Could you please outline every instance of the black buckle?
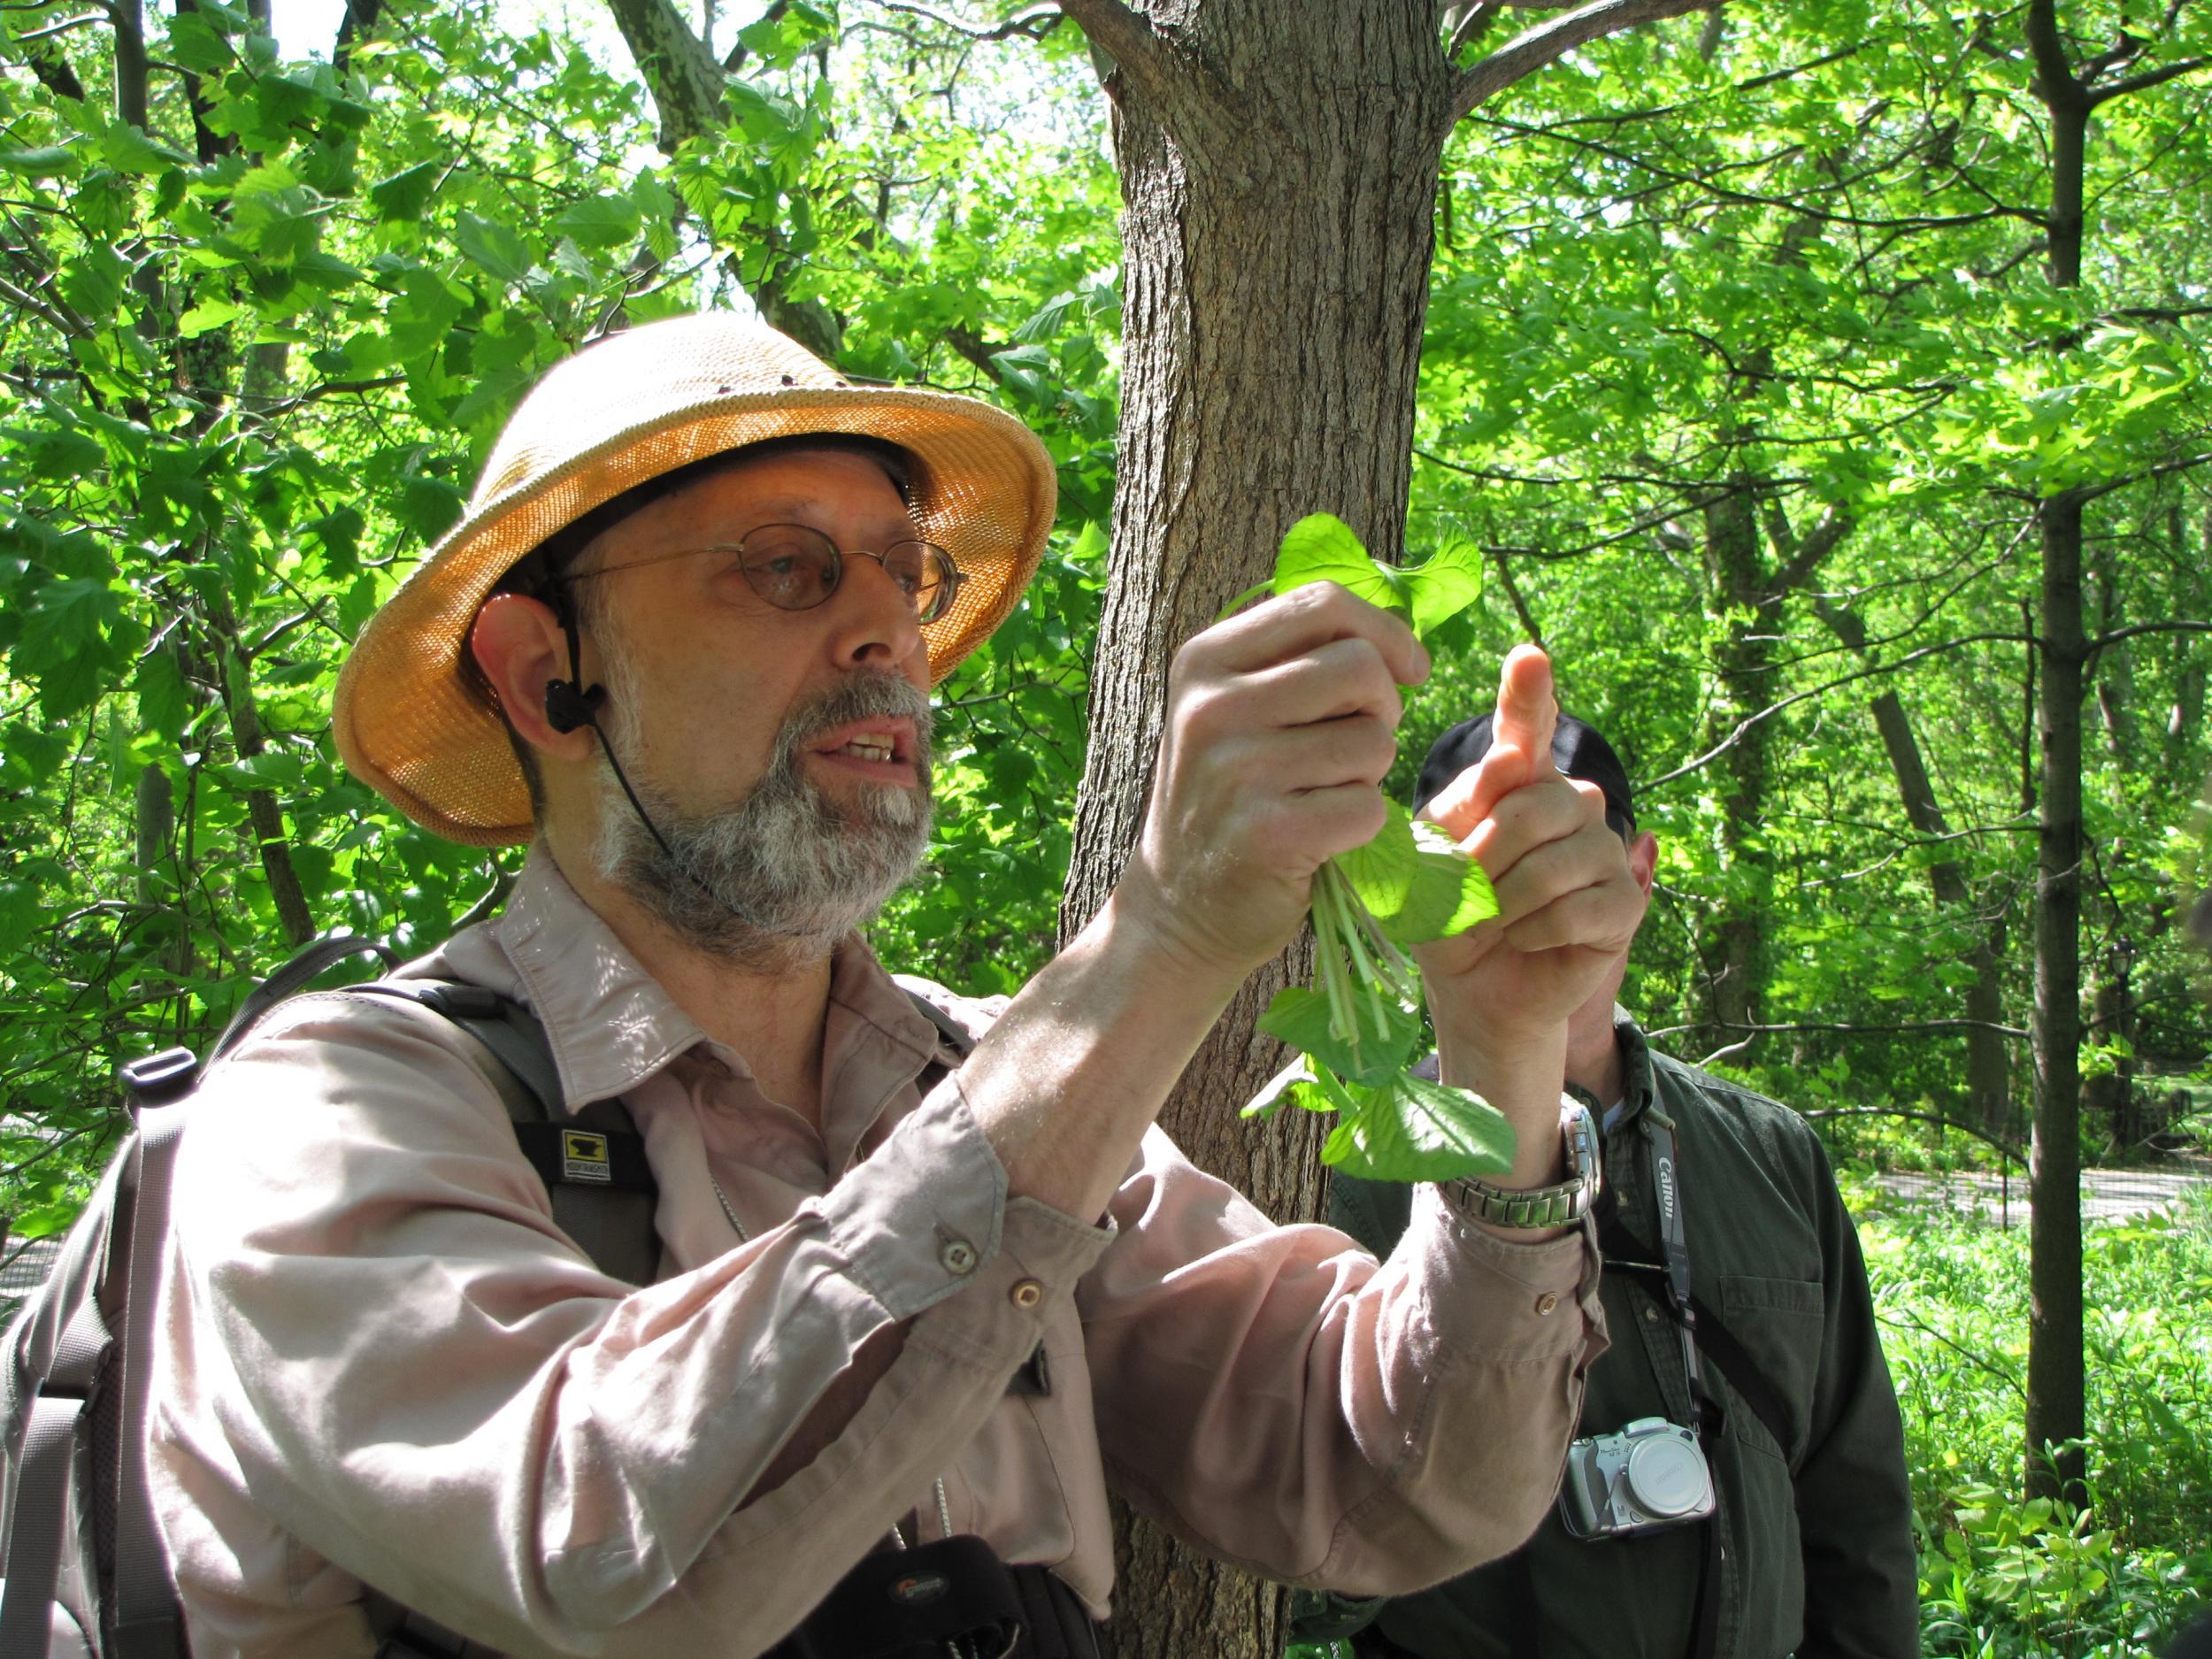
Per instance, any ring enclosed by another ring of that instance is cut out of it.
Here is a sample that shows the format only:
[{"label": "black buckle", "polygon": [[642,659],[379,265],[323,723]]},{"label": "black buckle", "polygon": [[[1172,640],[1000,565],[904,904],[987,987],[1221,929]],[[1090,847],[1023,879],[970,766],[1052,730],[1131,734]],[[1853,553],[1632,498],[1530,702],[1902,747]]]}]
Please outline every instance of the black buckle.
[{"label": "black buckle", "polygon": [[140,1109],[166,1105],[189,1093],[198,1079],[199,1061],[191,1048],[176,1047],[125,1063],[118,1068],[118,1076],[134,1113]]},{"label": "black buckle", "polygon": [[811,1659],[933,1659],[955,1640],[975,1647],[988,1656],[1017,1652],[1025,1627],[1024,1602],[1010,1571],[987,1542],[972,1535],[960,1535],[902,1550],[880,1551],[864,1558],[838,1585],[781,1649]]}]

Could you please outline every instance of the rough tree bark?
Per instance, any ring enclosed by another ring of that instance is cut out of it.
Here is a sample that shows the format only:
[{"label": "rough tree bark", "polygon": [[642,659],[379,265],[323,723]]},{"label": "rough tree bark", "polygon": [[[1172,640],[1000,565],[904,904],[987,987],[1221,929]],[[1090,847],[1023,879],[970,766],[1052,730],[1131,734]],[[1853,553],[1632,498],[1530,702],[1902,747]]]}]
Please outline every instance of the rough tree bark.
[{"label": "rough tree bark", "polygon": [[[1416,390],[1442,143],[1473,104],[1584,40],[1693,5],[1611,3],[1587,7],[1506,42],[1470,69],[1454,65],[1430,7],[1379,0],[1061,0],[1101,58],[1124,196],[1125,359],[1115,524],[1092,692],[1090,745],[1062,916],[1064,938],[1080,927],[1110,891],[1141,825],[1173,651],[1237,593],[1264,577],[1282,531],[1308,511],[1338,512],[1378,551],[1394,556],[1403,543]],[[1287,972],[1283,960],[1254,977],[1186,1074],[1161,1121],[1187,1152],[1285,1221],[1317,1216],[1324,1195],[1315,1124],[1283,1115],[1264,1130],[1240,1124],[1234,1110],[1280,1064],[1281,1050],[1252,1024]],[[1211,1563],[1141,1521],[1123,1527],[1115,1647],[1123,1655],[1252,1655],[1279,1653],[1285,1633],[1281,1594]]]}]

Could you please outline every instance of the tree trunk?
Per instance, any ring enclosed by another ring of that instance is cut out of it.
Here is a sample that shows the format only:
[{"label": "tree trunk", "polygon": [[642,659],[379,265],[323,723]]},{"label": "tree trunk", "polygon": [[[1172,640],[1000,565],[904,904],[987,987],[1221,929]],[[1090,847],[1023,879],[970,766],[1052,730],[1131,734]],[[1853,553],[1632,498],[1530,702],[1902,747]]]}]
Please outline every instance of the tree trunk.
[{"label": "tree trunk", "polygon": [[2047,1456],[2045,1448],[2079,1440],[2085,1425],[2083,1331],[2082,1240],[2079,1202],[2080,871],[2083,841],[2081,744],[2083,640],[2080,585],[2081,503],[2068,495],[2044,501],[2039,514],[2043,556],[2039,726],[2041,753],[2033,1043],[2037,1089],[2030,1161],[2032,1300],[2026,1411],[2029,1494],[2083,1499],[2084,1458],[2078,1448]]},{"label": "tree trunk", "polygon": [[[2083,848],[2081,722],[2085,663],[2082,585],[2082,500],[2070,490],[2042,500],[2037,514],[2041,549],[2039,728],[2041,761],[2032,1038],[2037,1087],[2031,1155],[2031,1319],[2025,1413],[2026,1488],[2031,1496],[2060,1495],[2085,1503],[2085,1459],[2078,1444],[2085,1428],[2081,1219],[2079,1204],[2080,872]],[[2058,288],[2079,285],[2085,227],[2085,150],[2092,101],[2072,69],[2057,26],[2055,0],[2031,0],[2026,36],[2037,66],[2037,93],[2049,112],[2052,196],[2047,219],[2049,274]]]},{"label": "tree trunk", "polygon": [[[1939,903],[1965,918],[1975,932],[1967,960],[1974,976],[1967,990],[1964,1018],[1975,1023],[1967,1029],[1966,1106],[1970,1119],[1995,1137],[2009,1137],[2009,1058],[2005,1046],[2001,972],[2004,926],[2001,918],[1985,919],[1971,914],[1972,895],[1962,864],[1947,856],[1929,865],[1931,889]],[[1871,701],[1871,711],[1893,772],[1908,822],[1921,836],[1933,838],[1949,835],[1950,826],[1937,801],[1910,718],[1896,691],[1886,688]],[[1816,609],[1841,641],[1862,658],[1867,656],[1865,624],[1855,612],[1816,600]]]},{"label": "tree trunk", "polygon": [[[1709,1047],[1743,1043],[1758,1020],[1764,975],[1763,900],[1772,885],[1763,832],[1770,772],[1772,722],[1750,724],[1721,755],[1715,770],[1720,809],[1719,839],[1724,864],[1721,909],[1707,956],[1709,1017],[1718,1040]],[[1780,595],[1770,594],[1749,480],[1730,479],[1729,492],[1706,507],[1704,546],[1711,615],[1731,618],[1728,634],[1716,649],[1714,695],[1701,749],[1725,741],[1772,699],[1771,646]]]},{"label": "tree trunk", "polygon": [[[284,937],[296,950],[316,936],[311,910],[293,864],[280,804],[272,790],[253,787],[246,792],[249,826]],[[209,618],[218,679],[237,755],[242,761],[265,751],[267,739],[252,689],[250,661],[245,651],[237,623],[227,603],[211,604]]]},{"label": "tree trunk", "polygon": [[[1202,6],[1152,5],[1161,28],[1179,19],[1171,82],[1117,72],[1109,81],[1125,207],[1125,364],[1115,520],[1090,710],[1090,746],[1062,917],[1064,939],[1079,931],[1112,889],[1143,820],[1172,653],[1239,592],[1266,578],[1281,534],[1307,512],[1335,511],[1382,557],[1401,552],[1448,75],[1428,9],[1392,0],[1216,0]],[[1322,1213],[1321,1124],[1310,1114],[1281,1114],[1265,1126],[1242,1125],[1235,1110],[1281,1065],[1285,1052],[1253,1022],[1287,975],[1280,960],[1250,980],[1164,1109],[1160,1122],[1194,1161],[1234,1184],[1279,1221]],[[1120,1539],[1115,1650],[1125,1657],[1278,1654],[1286,1637],[1283,1594],[1183,1548],[1148,1523],[1130,1517]]]}]

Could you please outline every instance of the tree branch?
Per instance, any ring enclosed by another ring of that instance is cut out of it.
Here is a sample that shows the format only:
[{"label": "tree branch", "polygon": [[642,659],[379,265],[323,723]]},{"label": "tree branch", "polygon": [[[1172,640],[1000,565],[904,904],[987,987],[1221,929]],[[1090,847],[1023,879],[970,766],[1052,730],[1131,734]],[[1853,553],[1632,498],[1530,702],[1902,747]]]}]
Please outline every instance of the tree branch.
[{"label": "tree branch", "polygon": [[[920,5],[900,0],[872,0],[879,9],[920,18],[977,43],[1000,42],[1017,36],[1040,41],[1059,25],[1065,14],[1048,7],[1018,14],[990,29],[979,30]],[[735,67],[726,60],[726,67]]]},{"label": "tree branch", "polygon": [[1964,1018],[1947,1018],[1887,1024],[1861,1024],[1826,1022],[1805,1022],[1745,1024],[1724,1021],[1705,1021],[1697,1025],[1660,1029],[1646,1033],[1647,1036],[1656,1037],[1694,1029],[1709,1029],[1759,1033],[1805,1033],[1856,1034],[1881,1034],[1973,1029],[1990,1030],[2012,1039],[2024,1039],[2031,1034],[2027,1030],[1992,1022]]},{"label": "tree branch", "polygon": [[2089,102],[2093,109],[2116,98],[2145,89],[2212,65],[2212,54],[2188,59],[2137,74],[2091,93]]},{"label": "tree branch", "polygon": [[2036,77],[2043,99],[2055,111],[2069,109],[2085,111],[2091,106],[2088,94],[2074,73],[2056,22],[2055,0],[2032,0],[2028,9],[2025,33],[2035,66]]},{"label": "tree branch", "polygon": [[1460,53],[1482,33],[1502,11],[1499,0],[1478,0],[1477,4],[1470,4],[1458,20],[1446,46],[1447,62],[1456,64]]},{"label": "tree branch", "polygon": [[2092,657],[2107,648],[2130,638],[2145,634],[2178,633],[2212,634],[2212,622],[2187,620],[2168,620],[2131,625],[2101,635],[2088,642],[2085,649],[2087,657]]},{"label": "tree branch", "polygon": [[2078,503],[2085,503],[2139,482],[2212,463],[2212,452],[2205,452],[2171,462],[2164,463],[2091,487],[2085,487],[2072,493]]},{"label": "tree branch", "polygon": [[1117,73],[1125,78],[1142,101],[1164,111],[1175,107],[1183,82],[1171,49],[1148,20],[1122,0],[1057,0],[1062,11],[1075,20],[1093,46],[1113,62]]},{"label": "tree branch", "polygon": [[1847,509],[1832,505],[1816,526],[1799,541],[1795,550],[1778,572],[1771,583],[1771,592],[1785,596],[1801,585],[1854,528],[1855,520]]},{"label": "tree branch", "polygon": [[95,12],[82,14],[50,24],[34,31],[24,33],[14,37],[16,43],[27,43],[66,33],[85,26],[105,21],[105,13]]},{"label": "tree branch", "polygon": [[1854,682],[1899,671],[1924,658],[1979,642],[2038,643],[2032,635],[1994,632],[1966,635],[1915,650],[1892,662],[1847,674],[1791,695],[1747,717],[1711,749],[1640,787],[1649,791],[1703,768],[1740,742],[1751,728],[1793,705]]},{"label": "tree branch", "polygon": [[356,43],[369,35],[374,29],[380,15],[383,0],[347,0],[333,48],[332,65],[342,76],[349,67]]},{"label": "tree branch", "polygon": [[1710,0],[1594,0],[1591,4],[1523,33],[1460,74],[1449,113],[1455,123],[1489,97],[1577,47],[1623,30],[1705,8]]}]

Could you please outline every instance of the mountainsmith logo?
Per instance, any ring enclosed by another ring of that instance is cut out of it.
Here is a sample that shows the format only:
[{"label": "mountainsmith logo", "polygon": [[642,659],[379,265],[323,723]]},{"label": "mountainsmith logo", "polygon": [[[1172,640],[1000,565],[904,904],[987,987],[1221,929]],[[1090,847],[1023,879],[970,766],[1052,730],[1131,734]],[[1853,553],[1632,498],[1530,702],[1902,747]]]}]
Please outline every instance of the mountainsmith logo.
[{"label": "mountainsmith logo", "polygon": [[1659,1160],[1657,1169],[1658,1192],[1663,1224],[1671,1228],[1675,1220],[1676,1187],[1673,1161],[1668,1157]]},{"label": "mountainsmith logo", "polygon": [[580,1131],[565,1131],[563,1136],[563,1175],[567,1181],[599,1184],[611,1184],[611,1174],[609,1141],[604,1135]]}]

